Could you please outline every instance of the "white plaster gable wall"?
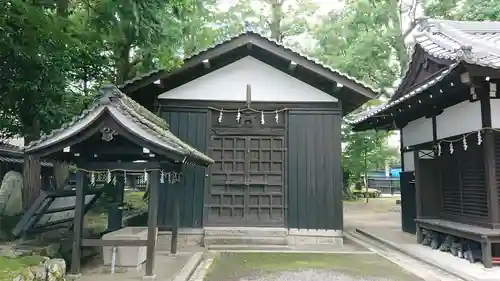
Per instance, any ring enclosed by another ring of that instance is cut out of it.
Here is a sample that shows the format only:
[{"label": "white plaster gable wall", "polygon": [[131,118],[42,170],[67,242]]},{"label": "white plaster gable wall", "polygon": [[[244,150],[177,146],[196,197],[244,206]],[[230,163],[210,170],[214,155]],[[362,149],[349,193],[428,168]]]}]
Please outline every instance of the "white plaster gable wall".
[{"label": "white plaster gable wall", "polygon": [[[475,131],[482,128],[481,113],[480,102],[473,102],[465,101],[447,108],[439,115],[436,118],[437,139],[441,139],[461,134]],[[424,143],[432,141],[432,119],[424,117],[410,122],[403,128],[403,146],[409,146]],[[496,119],[496,125],[500,127],[500,102],[496,102],[496,100],[492,100],[492,120],[494,126],[495,126],[495,121],[493,119]],[[497,107],[497,118],[493,112],[493,107]]]},{"label": "white plaster gable wall", "polygon": [[423,117],[413,121],[409,122],[403,129],[403,146],[410,146],[431,141],[433,137],[432,132],[432,119]]},{"label": "white plaster gable wall", "polygon": [[250,56],[247,56],[226,66],[164,93],[159,96],[160,99],[212,100],[229,101],[246,101],[246,85],[251,84],[252,101],[267,102],[337,102],[337,99],[324,92],[317,89],[273,67]]},{"label": "white plaster gable wall", "polygon": [[491,99],[490,101],[491,111],[491,115],[492,127],[495,128],[500,128],[500,99]]},{"label": "white plaster gable wall", "polygon": [[480,101],[474,102],[465,101],[445,109],[442,114],[438,115],[436,118],[437,138],[441,139],[465,133],[476,131],[482,128],[481,112]]}]

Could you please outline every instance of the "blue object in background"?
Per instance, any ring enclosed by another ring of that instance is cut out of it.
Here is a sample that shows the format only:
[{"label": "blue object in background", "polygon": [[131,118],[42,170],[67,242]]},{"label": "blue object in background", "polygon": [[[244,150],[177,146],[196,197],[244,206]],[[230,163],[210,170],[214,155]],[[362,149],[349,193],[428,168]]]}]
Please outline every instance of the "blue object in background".
[{"label": "blue object in background", "polygon": [[390,172],[391,177],[397,177],[399,178],[400,176],[400,172],[401,174],[402,170],[401,168],[392,168]]}]

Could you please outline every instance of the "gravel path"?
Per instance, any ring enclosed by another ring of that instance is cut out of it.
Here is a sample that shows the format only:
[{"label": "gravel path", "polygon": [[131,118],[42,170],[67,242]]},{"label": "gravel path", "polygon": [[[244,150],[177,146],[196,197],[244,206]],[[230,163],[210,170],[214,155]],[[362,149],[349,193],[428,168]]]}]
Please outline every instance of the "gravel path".
[{"label": "gravel path", "polygon": [[238,281],[395,281],[394,279],[390,279],[377,277],[355,277],[341,272],[322,270],[303,270],[305,271],[278,272],[280,273],[271,274],[249,277],[242,278]]}]

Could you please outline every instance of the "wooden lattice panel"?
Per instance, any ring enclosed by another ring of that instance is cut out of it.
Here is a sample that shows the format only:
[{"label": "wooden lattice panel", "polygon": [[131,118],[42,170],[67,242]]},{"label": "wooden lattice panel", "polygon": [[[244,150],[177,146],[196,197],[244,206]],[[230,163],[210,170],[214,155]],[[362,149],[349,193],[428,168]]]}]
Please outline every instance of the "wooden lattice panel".
[{"label": "wooden lattice panel", "polygon": [[283,137],[261,136],[219,136],[215,135],[211,137],[210,154],[215,163],[211,166],[210,181],[206,195],[205,206],[207,220],[206,225],[247,225],[251,226],[284,225],[285,207],[284,176],[284,164],[285,150]]}]

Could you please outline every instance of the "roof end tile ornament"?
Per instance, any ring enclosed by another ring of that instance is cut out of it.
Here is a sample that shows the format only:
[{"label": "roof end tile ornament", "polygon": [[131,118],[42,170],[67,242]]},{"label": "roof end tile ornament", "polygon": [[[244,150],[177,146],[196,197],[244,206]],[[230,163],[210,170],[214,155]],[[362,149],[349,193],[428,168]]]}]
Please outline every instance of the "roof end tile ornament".
[{"label": "roof end tile ornament", "polygon": [[429,17],[423,16],[415,19],[415,25],[418,26],[418,30],[419,32],[428,31],[430,27]]},{"label": "roof end tile ornament", "polygon": [[457,60],[461,61],[462,60],[468,60],[473,59],[472,45],[468,44],[463,44],[456,50],[457,56]]},{"label": "roof end tile ornament", "polygon": [[118,98],[120,97],[118,88],[114,85],[110,84],[107,84],[102,86],[100,91],[101,93],[99,100],[100,105],[110,105],[112,102],[114,98]]}]

